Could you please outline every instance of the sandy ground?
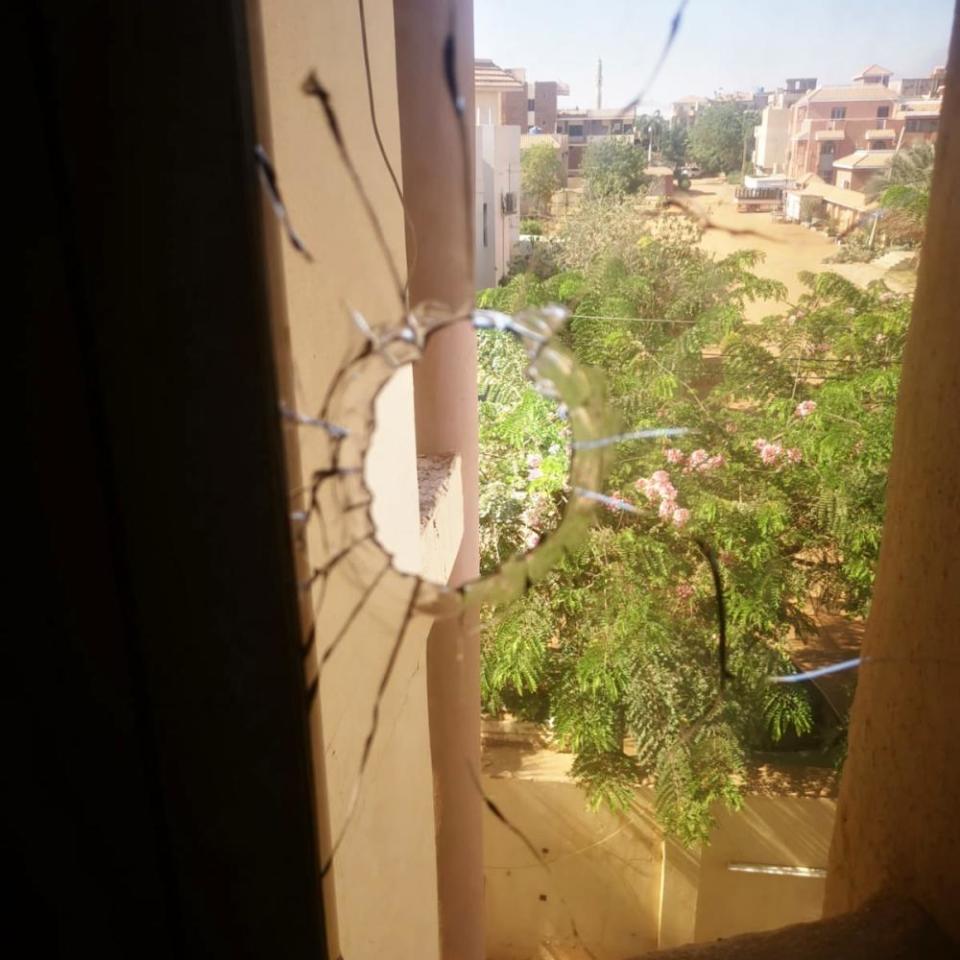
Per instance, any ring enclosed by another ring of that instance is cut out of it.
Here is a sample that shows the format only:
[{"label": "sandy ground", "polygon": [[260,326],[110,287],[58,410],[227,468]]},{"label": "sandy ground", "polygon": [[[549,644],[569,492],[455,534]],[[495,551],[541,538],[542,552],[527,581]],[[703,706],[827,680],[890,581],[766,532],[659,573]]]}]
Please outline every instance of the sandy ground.
[{"label": "sandy ground", "polygon": [[[789,302],[794,302],[805,289],[797,276],[802,272],[834,271],[863,286],[872,280],[883,278],[893,289],[910,290],[909,281],[869,264],[826,264],[825,259],[838,251],[836,242],[821,232],[792,223],[778,223],[766,212],[738,212],[734,202],[734,186],[717,179],[695,180],[690,191],[678,191],[676,197],[720,227],[754,231],[753,235],[732,234],[720,229],[706,229],[701,242],[702,248],[722,257],[738,249],[757,249],[766,257],[754,270],[759,275],[786,284]],[[772,313],[786,313],[786,305],[775,301],[763,301],[748,305],[746,315],[748,320],[758,320]]]}]

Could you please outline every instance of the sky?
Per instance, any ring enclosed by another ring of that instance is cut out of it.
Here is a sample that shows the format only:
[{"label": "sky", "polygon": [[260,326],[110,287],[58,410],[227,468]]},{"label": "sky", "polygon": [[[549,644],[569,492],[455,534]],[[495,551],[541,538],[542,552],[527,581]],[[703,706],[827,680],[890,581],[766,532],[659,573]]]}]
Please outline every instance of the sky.
[{"label": "sky", "polygon": [[[670,102],[688,94],[710,96],[719,90],[776,89],[788,77],[817,77],[821,84],[846,83],[864,67],[875,62],[893,71],[895,76],[926,77],[933,67],[945,64],[954,0],[689,0],[676,41],[642,109],[669,111]],[[527,67],[527,80],[561,80],[569,85],[571,95],[560,106],[595,107],[597,58],[603,59],[603,106],[612,108],[627,103],[640,91],[662,47],[679,0],[474,0],[476,56],[493,60],[502,67]]]}]

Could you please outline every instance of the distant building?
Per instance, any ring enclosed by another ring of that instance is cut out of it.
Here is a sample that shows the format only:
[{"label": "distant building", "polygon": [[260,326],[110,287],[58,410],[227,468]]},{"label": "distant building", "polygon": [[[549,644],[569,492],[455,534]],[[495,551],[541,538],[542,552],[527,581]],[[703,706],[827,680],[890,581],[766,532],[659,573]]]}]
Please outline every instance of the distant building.
[{"label": "distant building", "polygon": [[572,175],[581,169],[584,150],[590,143],[610,139],[614,139],[634,143],[636,135],[636,109],[625,111],[621,109],[589,109],[587,110],[562,110],[558,113],[557,124],[557,132],[567,137],[569,147],[568,168]]},{"label": "distant building", "polygon": [[528,82],[526,78],[526,70],[522,68],[507,68],[508,72],[523,84],[523,90],[512,90],[504,96],[504,122],[510,125],[519,125],[522,133],[530,133],[535,127],[539,133],[548,134],[555,133],[557,128],[558,98],[569,94],[569,86],[559,81],[540,81]]},{"label": "distant building", "polygon": [[477,122],[519,127],[523,135],[536,128],[539,133],[550,134],[557,132],[558,98],[570,94],[567,85],[559,81],[543,81],[527,82],[525,68],[502,68],[490,60],[476,59],[475,64],[475,95],[477,106]]},{"label": "distant building", "polygon": [[690,95],[673,102],[672,109],[671,125],[676,128],[689,129],[695,122],[700,113],[710,104],[710,100],[704,97]]}]

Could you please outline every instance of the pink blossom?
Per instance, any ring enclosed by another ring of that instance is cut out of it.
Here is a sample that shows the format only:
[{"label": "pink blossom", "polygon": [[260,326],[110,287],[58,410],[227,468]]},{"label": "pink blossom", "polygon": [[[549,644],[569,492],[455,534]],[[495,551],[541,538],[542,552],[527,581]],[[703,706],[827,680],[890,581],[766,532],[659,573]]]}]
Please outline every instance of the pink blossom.
[{"label": "pink blossom", "polygon": [[665,452],[666,461],[672,464],[678,464],[683,463],[685,456],[682,451],[677,448],[668,448]]},{"label": "pink blossom", "polygon": [[775,463],[782,453],[782,446],[778,443],[766,443],[760,451],[760,456],[764,464],[769,465]]},{"label": "pink blossom", "polygon": [[764,438],[759,438],[754,441],[753,445],[755,450],[759,453],[762,449],[768,445],[768,441]]},{"label": "pink blossom", "polygon": [[538,468],[533,468],[528,471],[528,480],[532,481],[538,479],[542,476],[542,471]]},{"label": "pink blossom", "polygon": [[709,460],[709,455],[705,449],[697,449],[690,454],[689,460],[689,464],[692,469],[698,469]]},{"label": "pink blossom", "polygon": [[812,400],[806,400],[799,403],[795,409],[795,415],[801,418],[805,418],[811,414],[816,410],[817,406],[816,402]]},{"label": "pink blossom", "polygon": [[668,472],[664,470],[658,470],[651,474],[650,480],[656,484],[662,484],[670,481],[670,477]]},{"label": "pink blossom", "polygon": [[690,511],[685,508],[680,508],[673,511],[672,516],[672,522],[676,527],[681,528],[686,525],[690,518]]},{"label": "pink blossom", "polygon": [[676,502],[668,499],[665,499],[661,501],[658,512],[660,519],[665,520],[673,519],[675,512],[678,512]]},{"label": "pink blossom", "polygon": [[802,462],[802,452],[797,448],[789,448],[786,452],[787,459],[792,463],[796,464]]},{"label": "pink blossom", "polygon": [[694,588],[691,584],[683,583],[677,585],[675,588],[675,594],[679,600],[686,600],[692,597],[695,592]]},{"label": "pink blossom", "polygon": [[656,495],[652,485],[649,479],[642,477],[635,481],[635,488],[649,499],[653,499]]},{"label": "pink blossom", "polygon": [[534,453],[527,456],[527,463],[528,467],[533,468],[537,468],[541,466],[542,462],[542,457],[538,454]]},{"label": "pink blossom", "polygon": [[532,550],[539,544],[540,538],[538,534],[532,531],[525,537],[525,546],[527,550]]},{"label": "pink blossom", "polygon": [[662,500],[675,500],[677,495],[677,490],[671,482],[667,481],[653,484],[653,489],[658,497]]},{"label": "pink blossom", "polygon": [[704,467],[704,469],[709,470],[717,469],[724,466],[726,462],[724,457],[721,453],[710,457]]}]

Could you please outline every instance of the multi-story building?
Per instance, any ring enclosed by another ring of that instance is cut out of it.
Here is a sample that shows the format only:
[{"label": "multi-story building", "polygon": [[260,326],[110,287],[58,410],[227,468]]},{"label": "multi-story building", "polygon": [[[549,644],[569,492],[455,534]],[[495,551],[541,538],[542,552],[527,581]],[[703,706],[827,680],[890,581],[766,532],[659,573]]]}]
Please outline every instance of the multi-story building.
[{"label": "multi-story building", "polygon": [[491,60],[477,59],[475,63],[475,92],[478,123],[492,123],[507,126],[518,126],[522,134],[533,133],[553,134],[557,132],[558,98],[569,94],[569,86],[559,81],[527,81],[525,68],[501,68]]},{"label": "multi-story building", "polygon": [[560,81],[527,81],[525,68],[508,68],[507,72],[524,85],[522,89],[509,91],[504,97],[504,122],[510,125],[519,125],[523,134],[532,133],[553,134],[557,131],[558,97],[569,95],[569,87]]},{"label": "multi-story building", "polygon": [[[804,94],[791,108],[786,159],[787,172],[795,180],[814,173],[830,184],[837,182],[837,169],[847,170],[852,176],[843,178],[853,190],[853,170],[863,168],[862,159],[850,160],[859,151],[886,153],[919,141],[935,139],[939,116],[939,99],[920,98],[905,100],[890,86],[892,72],[875,64],[862,71],[850,85],[819,87]],[[834,167],[839,160],[844,162],[844,167]]]},{"label": "multi-story building", "polygon": [[558,113],[557,124],[557,133],[567,136],[568,146],[568,162],[569,172],[575,175],[582,165],[583,153],[590,143],[613,138],[631,143],[635,142],[636,110],[633,108],[627,111],[616,109],[563,110]]}]

